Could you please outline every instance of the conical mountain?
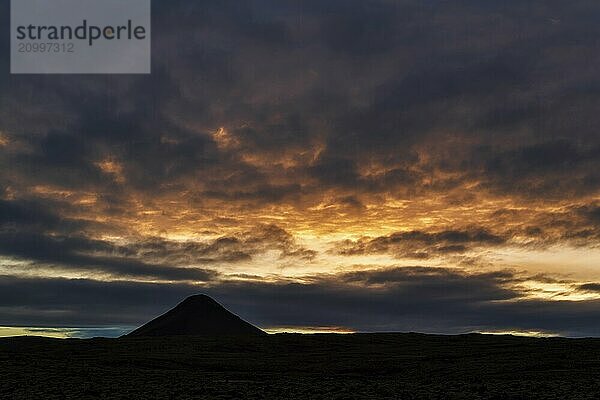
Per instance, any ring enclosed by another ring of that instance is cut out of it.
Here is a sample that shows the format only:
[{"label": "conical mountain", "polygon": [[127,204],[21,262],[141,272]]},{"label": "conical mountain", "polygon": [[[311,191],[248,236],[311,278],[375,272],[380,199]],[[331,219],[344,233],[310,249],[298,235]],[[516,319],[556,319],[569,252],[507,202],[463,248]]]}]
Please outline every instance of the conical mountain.
[{"label": "conical mountain", "polygon": [[189,297],[168,312],[154,319],[128,334],[127,337],[144,337],[196,335],[208,336],[227,335],[245,336],[254,335],[265,335],[266,333],[230,312],[210,297],[205,295],[195,295]]}]

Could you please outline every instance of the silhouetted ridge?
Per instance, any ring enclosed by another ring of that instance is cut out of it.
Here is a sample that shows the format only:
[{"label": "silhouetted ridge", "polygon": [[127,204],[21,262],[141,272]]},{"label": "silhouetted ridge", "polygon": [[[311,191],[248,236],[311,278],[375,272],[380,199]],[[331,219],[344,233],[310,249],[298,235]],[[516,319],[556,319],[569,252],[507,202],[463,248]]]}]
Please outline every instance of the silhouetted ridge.
[{"label": "silhouetted ridge", "polygon": [[187,298],[168,312],[154,319],[127,335],[128,337],[137,336],[143,337],[195,335],[211,336],[218,335],[264,335],[265,332],[243,320],[230,312],[217,302],[208,296],[204,295],[195,295]]}]

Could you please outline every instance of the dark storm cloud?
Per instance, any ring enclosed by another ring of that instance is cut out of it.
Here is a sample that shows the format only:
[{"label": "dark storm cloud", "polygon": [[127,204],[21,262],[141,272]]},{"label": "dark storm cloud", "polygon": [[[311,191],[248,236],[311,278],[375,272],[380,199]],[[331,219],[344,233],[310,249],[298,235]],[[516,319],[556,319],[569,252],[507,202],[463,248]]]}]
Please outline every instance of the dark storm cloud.
[{"label": "dark storm cloud", "polygon": [[526,218],[527,212],[501,209],[494,212],[492,216],[494,222],[504,230],[503,236],[510,237],[520,236],[529,238],[526,245],[541,248],[562,243],[578,246],[595,246],[600,236],[600,232],[597,217],[597,206],[596,202],[568,207],[564,209],[535,213],[535,219],[526,223],[514,224],[511,228],[506,228],[510,220],[515,221]]},{"label": "dark storm cloud", "polygon": [[[596,70],[600,63],[590,39],[600,33],[594,17],[600,15],[600,8],[586,1],[575,4],[536,1],[526,6],[515,1],[508,6],[495,1],[423,2],[394,2],[375,0],[315,2],[275,1],[217,2],[155,1],[153,17],[153,75],[149,77],[3,77],[2,128],[23,145],[0,157],[0,165],[10,165],[12,181],[51,184],[70,188],[95,187],[99,192],[127,194],[133,189],[150,191],[156,187],[189,187],[192,182],[204,182],[204,197],[256,205],[286,202],[297,204],[297,197],[318,196],[324,189],[412,195],[461,187],[465,180],[478,179],[485,190],[522,196],[550,196],[560,198],[592,193],[598,186],[598,117],[594,105],[598,102]],[[282,149],[300,154],[312,151],[319,143],[326,146],[316,159],[299,159],[300,165],[282,170],[286,182],[274,183],[273,171],[249,163],[242,154],[265,160]],[[122,162],[124,181],[117,185],[94,164],[109,154]],[[208,133],[224,126],[238,143],[236,150],[219,149]],[[364,175],[361,168],[374,162],[386,167],[386,175]],[[442,152],[430,145],[451,135],[455,140]],[[451,179],[429,179],[437,173],[459,173]],[[238,184],[226,185],[221,182],[239,175]]]},{"label": "dark storm cloud", "polygon": [[364,204],[357,198],[354,196],[346,196],[336,200],[334,204],[338,204],[360,212],[365,210],[366,208]]},{"label": "dark storm cloud", "polygon": [[365,237],[356,241],[348,240],[338,243],[335,250],[338,254],[350,256],[354,255],[377,254],[389,253],[401,258],[404,257],[425,258],[442,254],[463,253],[481,247],[497,246],[506,243],[507,239],[480,228],[465,231],[457,230],[449,230],[430,233],[421,231],[400,232],[389,235],[373,238]]},{"label": "dark storm cloud", "polygon": [[55,229],[60,230],[73,230],[85,226],[85,222],[67,219],[51,211],[50,208],[58,204],[48,204],[48,202],[23,200],[19,201],[10,201],[0,200],[0,229],[5,229],[9,227],[37,227],[43,230],[51,230]]},{"label": "dark storm cloud", "polygon": [[292,185],[277,186],[273,185],[257,186],[246,191],[240,190],[223,189],[219,191],[217,190],[212,190],[201,193],[203,197],[228,201],[244,201],[252,203],[257,203],[261,205],[271,204],[275,204],[283,200],[290,201],[292,196],[301,194],[302,190],[300,184],[290,184]]},{"label": "dark storm cloud", "polygon": [[159,238],[151,238],[145,239],[124,248],[120,249],[130,255],[145,259],[151,259],[180,264],[216,262],[230,262],[247,261],[252,258],[251,249],[246,248],[240,240],[234,237],[221,237],[209,243],[189,242],[175,242]]},{"label": "dark storm cloud", "polygon": [[[404,267],[375,270],[369,270],[346,273],[340,276],[341,280],[349,283],[358,282],[370,285],[383,284],[400,284],[408,286],[420,286],[425,281],[433,288],[436,286],[443,286],[451,282],[471,285],[475,287],[479,286],[488,293],[483,297],[489,296],[490,289],[497,290],[499,284],[506,283],[515,283],[517,280],[512,272],[508,271],[502,271],[476,274],[471,276],[453,270],[440,268],[416,267]],[[510,290],[502,289],[501,292],[505,295],[507,299],[515,297],[515,292]],[[456,287],[457,293],[467,288]],[[473,291],[469,294],[473,295]]]},{"label": "dark storm cloud", "polygon": [[578,289],[584,292],[600,292],[600,283],[586,283],[588,284],[583,284],[578,287]]},{"label": "dark storm cloud", "polygon": [[492,151],[480,148],[478,158],[485,161],[484,170],[489,179],[487,184],[498,190],[507,191],[518,189],[521,193],[533,196],[544,195],[555,198],[568,193],[574,196],[592,194],[596,192],[600,182],[600,177],[595,166],[600,157],[600,146],[596,143],[587,143],[581,144],[565,139],[540,143],[506,151]]},{"label": "dark storm cloud", "polygon": [[577,212],[581,217],[591,225],[597,227],[595,228],[600,228],[600,205],[596,204],[590,204],[585,206],[578,209]]},{"label": "dark storm cloud", "polygon": [[333,276],[314,276],[305,283],[275,282],[222,282],[207,286],[199,286],[180,284],[164,285],[128,282],[107,283],[87,280],[43,279],[28,279],[5,276],[0,278],[0,319],[7,325],[86,326],[105,326],[138,325],[163,312],[188,295],[202,292],[213,296],[237,314],[260,326],[342,326],[361,331],[414,331],[451,333],[492,330],[540,330],[578,336],[599,334],[598,314],[600,309],[599,301],[558,301],[528,300],[519,292],[504,287],[508,284],[523,280],[509,272],[501,272],[471,275],[454,270],[421,267],[366,271],[344,275],[341,280]]},{"label": "dark storm cloud", "polygon": [[316,252],[299,245],[291,234],[276,225],[258,225],[253,230],[238,233],[230,236],[223,236],[211,241],[201,242],[188,241],[182,242],[177,242],[156,238],[142,240],[122,249],[126,253],[144,259],[160,260],[164,263],[173,263],[187,265],[197,263],[220,262],[235,262],[251,260],[253,256],[272,250],[277,251],[281,258],[290,257],[300,260],[310,260],[316,256]]},{"label": "dark storm cloud", "polygon": [[[122,164],[124,176],[133,189],[149,189],[155,184],[177,179],[188,174],[196,168],[202,169],[204,165],[214,164],[214,147],[208,139],[192,135],[163,119],[155,120],[145,112],[124,111],[98,106],[104,102],[114,101],[104,95],[95,100],[87,100],[93,103],[90,107],[100,107],[100,109],[88,110],[81,105],[73,105],[68,108],[79,113],[80,123],[75,123],[68,129],[70,133],[51,131],[44,135],[27,138],[29,150],[26,154],[13,154],[9,152],[7,156],[13,165],[19,165],[19,170],[15,173],[24,172],[28,181],[33,184],[50,184],[69,189],[93,189],[115,195],[120,193],[123,189],[116,185],[110,176],[102,172],[97,163],[109,157],[119,160]],[[141,97],[147,96],[142,92],[136,92]]]},{"label": "dark storm cloud", "polygon": [[185,285],[165,285],[125,282],[102,282],[90,280],[76,280],[36,278],[27,279],[5,276],[0,279],[2,320],[4,324],[46,326],[107,325],[134,324],[158,311],[166,311],[168,305],[178,302],[181,298],[194,293],[198,288]]},{"label": "dark storm cloud", "polygon": [[118,256],[118,249],[108,242],[78,237],[47,236],[36,234],[9,232],[0,234],[0,254],[13,257],[34,263],[30,268],[37,270],[50,269],[54,268],[88,272],[107,273],[117,277],[138,277],[168,280],[185,280],[206,281],[216,278],[218,274],[210,270],[195,268],[177,268],[161,265],[155,265],[134,259]]}]

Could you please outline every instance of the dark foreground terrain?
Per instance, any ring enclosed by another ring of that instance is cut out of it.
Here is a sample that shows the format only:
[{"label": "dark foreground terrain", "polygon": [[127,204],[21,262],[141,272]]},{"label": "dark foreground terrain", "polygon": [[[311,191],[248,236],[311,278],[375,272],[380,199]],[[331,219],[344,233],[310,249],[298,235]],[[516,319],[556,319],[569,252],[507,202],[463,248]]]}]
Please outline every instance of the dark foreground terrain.
[{"label": "dark foreground terrain", "polygon": [[357,335],[277,335],[249,338],[213,338],[191,337],[142,339],[138,338],[76,340],[58,340],[28,337],[0,339],[0,399],[261,399],[336,399],[359,398],[388,399],[600,399],[600,340],[538,339],[476,335],[454,336],[436,336],[413,334],[361,334]]}]

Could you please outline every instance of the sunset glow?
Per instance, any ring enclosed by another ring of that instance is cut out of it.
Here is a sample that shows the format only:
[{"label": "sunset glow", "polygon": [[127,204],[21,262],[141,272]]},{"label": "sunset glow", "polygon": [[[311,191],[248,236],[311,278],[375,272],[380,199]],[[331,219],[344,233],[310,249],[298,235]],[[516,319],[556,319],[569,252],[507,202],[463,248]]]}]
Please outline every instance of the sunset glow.
[{"label": "sunset glow", "polygon": [[[486,332],[523,332],[528,335],[600,335],[600,123],[595,92],[600,57],[588,35],[600,29],[587,16],[586,7],[557,6],[563,17],[561,25],[547,22],[556,14],[542,6],[531,20],[524,5],[482,13],[475,4],[458,8],[447,1],[434,7],[382,1],[370,8],[340,4],[333,13],[316,4],[310,7],[274,5],[267,12],[259,5],[246,1],[239,12],[214,2],[203,7],[159,4],[153,34],[153,74],[148,76],[2,76],[0,96],[0,319],[5,326],[50,327],[59,329],[39,332],[53,336],[69,336],[63,327],[134,327],[187,294],[208,293],[269,331],[319,332],[412,331],[443,333]],[[0,335],[28,334],[29,328],[0,328]],[[186,18],[200,12],[202,24]]]}]

